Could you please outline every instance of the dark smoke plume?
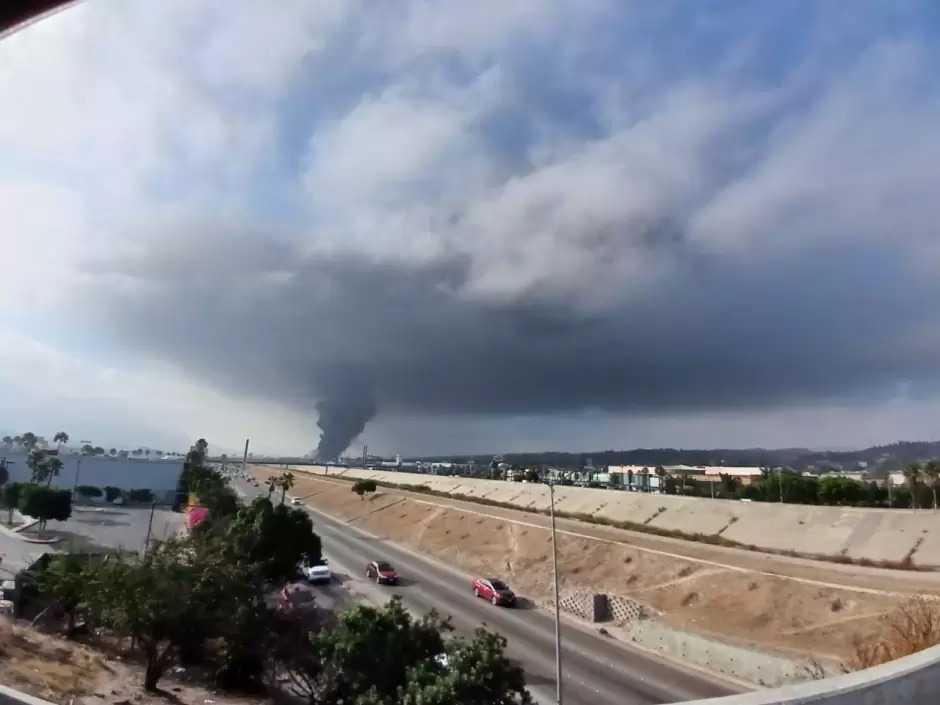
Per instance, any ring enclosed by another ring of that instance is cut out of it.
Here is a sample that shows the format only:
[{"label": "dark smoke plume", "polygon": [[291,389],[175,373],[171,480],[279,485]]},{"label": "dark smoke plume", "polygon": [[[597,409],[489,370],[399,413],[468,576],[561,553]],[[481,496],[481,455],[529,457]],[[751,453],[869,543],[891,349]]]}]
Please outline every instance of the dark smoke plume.
[{"label": "dark smoke plume", "polygon": [[367,422],[373,418],[376,413],[376,405],[372,395],[352,395],[347,397],[322,399],[315,405],[319,416],[317,423],[321,431],[321,436],[315,455],[316,459],[324,461],[336,459],[364,429]]}]

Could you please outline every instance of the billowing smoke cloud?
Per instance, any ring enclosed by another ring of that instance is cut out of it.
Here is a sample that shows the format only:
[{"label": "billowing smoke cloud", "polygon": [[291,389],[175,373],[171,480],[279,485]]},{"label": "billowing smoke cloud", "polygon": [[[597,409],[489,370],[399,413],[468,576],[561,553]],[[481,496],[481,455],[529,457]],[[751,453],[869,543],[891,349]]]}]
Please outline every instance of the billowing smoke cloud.
[{"label": "billowing smoke cloud", "polygon": [[327,461],[336,459],[364,429],[366,425],[376,414],[376,404],[368,385],[354,378],[345,380],[346,384],[341,386],[335,382],[331,385],[334,389],[316,403],[318,418],[317,424],[322,432],[315,454],[316,459]]},{"label": "billowing smoke cloud", "polygon": [[[751,55],[781,45],[762,38],[790,20],[796,37],[832,36],[806,30],[804,12],[773,20],[730,14],[721,20],[689,21],[684,41],[644,51],[658,21],[675,36],[668,11],[631,26],[634,4],[597,2],[590,22],[576,11],[543,23],[521,16],[506,35],[480,31],[493,42],[480,50],[382,44],[440,35],[414,26],[396,32],[393,23],[429,20],[422,14],[382,15],[383,31],[357,31],[379,19],[367,12],[334,36],[322,37],[285,98],[265,104],[274,117],[263,124],[286,126],[268,145],[241,154],[219,191],[158,229],[130,228],[135,248],[95,263],[75,300],[79,315],[146,355],[167,358],[212,385],[290,405],[319,418],[321,458],[340,454],[375,414],[475,415],[564,414],[586,409],[637,414],[760,408],[827,402],[865,403],[890,397],[901,379],[914,397],[935,394],[940,376],[940,250],[936,238],[940,185],[940,95],[935,54],[920,48],[915,30],[904,46],[856,35],[845,47],[830,38],[820,51],[839,51],[838,70],[777,55]],[[251,204],[236,225],[217,222],[218,203]],[[525,3],[536,14],[579,3]],[[172,165],[159,172],[161,184],[177,183]],[[699,46],[722,55],[695,58],[685,53]],[[694,38],[706,26],[728,35]],[[186,161],[179,175],[203,175]],[[349,44],[350,36],[372,36],[370,42]]]}]

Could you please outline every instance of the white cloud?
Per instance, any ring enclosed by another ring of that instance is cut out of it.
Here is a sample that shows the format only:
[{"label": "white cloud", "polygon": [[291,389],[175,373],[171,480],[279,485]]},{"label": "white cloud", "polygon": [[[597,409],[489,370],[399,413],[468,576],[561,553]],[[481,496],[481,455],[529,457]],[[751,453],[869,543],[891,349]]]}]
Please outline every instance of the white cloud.
[{"label": "white cloud", "polygon": [[[161,271],[182,252],[194,252],[190,276],[221,265],[246,222],[257,224],[254,262],[272,281],[290,278],[285,252],[274,249],[272,231],[304,242],[308,252],[339,249],[375,261],[466,257],[471,277],[459,294],[496,303],[538,295],[593,314],[646,298],[684,271],[687,257],[771,259],[782,250],[800,251],[829,240],[844,248],[870,241],[910,255],[916,279],[933,275],[940,257],[935,225],[939,222],[940,100],[931,83],[937,60],[917,39],[872,41],[868,50],[841,58],[838,68],[813,62],[816,77],[797,65],[783,77],[744,80],[738,73],[759,57],[761,43],[727,16],[723,32],[740,35],[719,68],[674,66],[627,33],[638,7],[608,0],[487,2],[413,0],[385,8],[357,1],[283,2],[276,11],[252,1],[139,3],[99,0],[82,3],[0,43],[0,314],[70,316],[86,304],[84,283],[116,258],[149,251],[145,269],[114,284],[113,296],[131,298],[150,287],[172,285]],[[216,434],[232,443],[255,428],[263,436],[302,450],[311,424],[276,406],[238,403],[187,380],[184,372],[147,359],[135,373],[0,330],[6,337],[4,371],[21,365],[35,386],[6,371],[6,385],[21,395],[92,408],[99,428],[110,414],[171,434]],[[639,30],[670,36],[669,9],[646,10]],[[923,354],[933,338],[916,328],[910,347]],[[692,436],[694,424],[677,418],[668,428]],[[823,44],[831,47],[833,28],[827,25]],[[253,302],[239,301],[247,319]],[[250,275],[232,269],[232,280]]]}]

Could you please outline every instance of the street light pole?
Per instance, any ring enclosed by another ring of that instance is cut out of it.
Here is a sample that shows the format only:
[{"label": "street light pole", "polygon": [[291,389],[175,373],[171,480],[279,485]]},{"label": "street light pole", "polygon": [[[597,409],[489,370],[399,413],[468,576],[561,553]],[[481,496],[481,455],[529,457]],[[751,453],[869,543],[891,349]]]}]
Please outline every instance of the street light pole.
[{"label": "street light pole", "polygon": [[144,547],[144,551],[145,555],[149,547],[149,542],[151,537],[152,527],[156,502],[152,500],[152,503],[148,526],[147,534]]},{"label": "street light pole", "polygon": [[73,502],[76,495],[78,486],[79,478],[81,463],[81,458],[77,459],[77,463],[75,479],[72,496],[73,496]]},{"label": "street light pole", "polygon": [[555,622],[556,669],[556,699],[557,705],[562,705],[563,701],[562,676],[562,659],[561,642],[560,609],[557,550],[554,508],[554,480],[549,481],[550,498],[551,537],[552,549],[553,579]]}]

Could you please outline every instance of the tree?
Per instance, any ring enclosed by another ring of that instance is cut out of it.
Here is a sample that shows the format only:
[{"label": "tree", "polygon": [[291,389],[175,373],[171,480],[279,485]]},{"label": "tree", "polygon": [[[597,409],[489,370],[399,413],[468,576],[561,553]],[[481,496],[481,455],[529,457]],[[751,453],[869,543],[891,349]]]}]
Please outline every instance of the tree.
[{"label": "tree", "polygon": [[12,449],[14,442],[13,437],[7,435],[3,437],[1,441],[4,449],[8,450]]},{"label": "tree", "polygon": [[105,500],[109,503],[113,503],[115,499],[116,499],[122,495],[122,492],[120,488],[112,486],[105,486],[104,489],[105,496]]},{"label": "tree", "polygon": [[917,493],[918,484],[922,474],[922,467],[920,463],[915,462],[907,465],[903,471],[905,477],[910,491],[912,505],[914,509],[918,508]]},{"label": "tree", "polygon": [[35,448],[28,453],[26,463],[31,473],[31,482],[37,484],[45,482],[48,470],[48,466],[47,461],[48,457],[41,449]]},{"label": "tree", "polygon": [[45,459],[43,468],[46,479],[46,483],[47,487],[51,487],[51,483],[54,478],[59,476],[63,465],[62,459],[57,456],[49,456],[47,455]]},{"label": "tree", "polygon": [[321,543],[313,528],[312,520],[307,512],[282,504],[275,506],[266,498],[257,498],[250,506],[240,508],[231,522],[224,530],[224,536],[237,555],[245,556],[254,564],[258,565],[262,577],[269,582],[275,583],[290,579],[297,574],[297,566],[303,558],[314,560],[319,559],[321,554]]},{"label": "tree", "polygon": [[99,446],[95,446],[92,451],[92,454],[96,456],[102,456],[106,454],[106,452],[104,448]]},{"label": "tree", "polygon": [[[479,629],[470,643],[444,635],[452,630],[451,624],[433,612],[417,620],[402,608],[400,597],[395,597],[385,607],[357,606],[342,613],[336,626],[311,633],[308,644],[290,652],[282,665],[297,690],[314,705],[325,705],[340,702],[352,705],[391,705],[401,703],[439,705],[503,705],[532,703],[525,686],[523,670],[504,657],[505,639]],[[449,662],[445,668],[437,659],[445,653]]]},{"label": "tree", "polygon": [[10,483],[3,486],[3,503],[8,512],[8,525],[13,524],[13,510],[17,508],[19,504],[19,500],[22,490],[25,485],[22,483]]},{"label": "tree", "polygon": [[129,452],[126,450],[120,450],[118,453],[118,457],[125,459],[129,457]]},{"label": "tree", "polygon": [[9,470],[7,465],[7,461],[5,457],[0,458],[0,486],[6,485],[9,480]]},{"label": "tree", "polygon": [[265,485],[267,486],[269,499],[271,498],[274,492],[279,486],[280,477],[271,476],[265,480]]},{"label": "tree", "polygon": [[27,432],[19,436],[19,444],[28,452],[37,447],[38,439],[35,433]]},{"label": "tree", "polygon": [[82,445],[81,450],[81,454],[85,456],[94,455],[95,448],[90,444],[86,444]]},{"label": "tree", "polygon": [[281,491],[281,504],[284,503],[287,492],[294,487],[295,482],[293,473],[285,472],[280,477],[278,481],[278,486]]},{"label": "tree", "polygon": [[854,504],[862,500],[865,494],[863,486],[858,482],[850,478],[838,476],[828,476],[820,479],[818,485],[818,497],[820,502],[829,505],[841,505]]},{"label": "tree", "polygon": [[59,431],[54,434],[53,440],[57,445],[57,450],[61,449],[61,445],[69,443],[69,434],[63,431]]},{"label": "tree", "polygon": [[38,574],[38,582],[41,590],[54,598],[68,617],[67,634],[73,634],[77,615],[89,592],[89,563],[94,560],[90,555],[80,553],[68,553],[53,555],[48,565]]},{"label": "tree", "polygon": [[134,564],[111,559],[101,565],[93,599],[93,610],[97,621],[119,635],[131,637],[139,646],[145,658],[144,689],[154,692],[162,675],[180,649],[195,649],[215,634],[226,610],[230,613],[234,606],[226,594],[227,582],[233,580],[232,587],[240,583],[232,565],[206,551],[199,551],[194,543],[171,539],[148,551]]},{"label": "tree", "polygon": [[131,489],[128,494],[128,500],[132,503],[152,503],[154,500],[154,493],[149,489]]},{"label": "tree", "polygon": [[101,497],[103,493],[102,489],[96,486],[86,485],[81,485],[76,488],[76,493],[80,496],[88,499]]},{"label": "tree", "polygon": [[925,463],[923,470],[927,486],[931,489],[932,499],[932,505],[933,509],[938,509],[937,492],[937,486],[940,481],[940,461],[936,460],[932,460]]},{"label": "tree", "polygon": [[353,492],[360,496],[361,499],[364,500],[364,493],[373,493],[377,491],[377,486],[374,480],[361,480],[354,483],[351,489]]},{"label": "tree", "polygon": [[71,492],[67,490],[59,490],[32,484],[25,486],[20,494],[17,507],[21,513],[39,520],[39,529],[40,533],[45,530],[48,520],[65,521],[71,516]]},{"label": "tree", "polygon": [[115,456],[117,452],[118,451],[114,448],[111,448],[108,452],[109,455],[111,456]]}]

